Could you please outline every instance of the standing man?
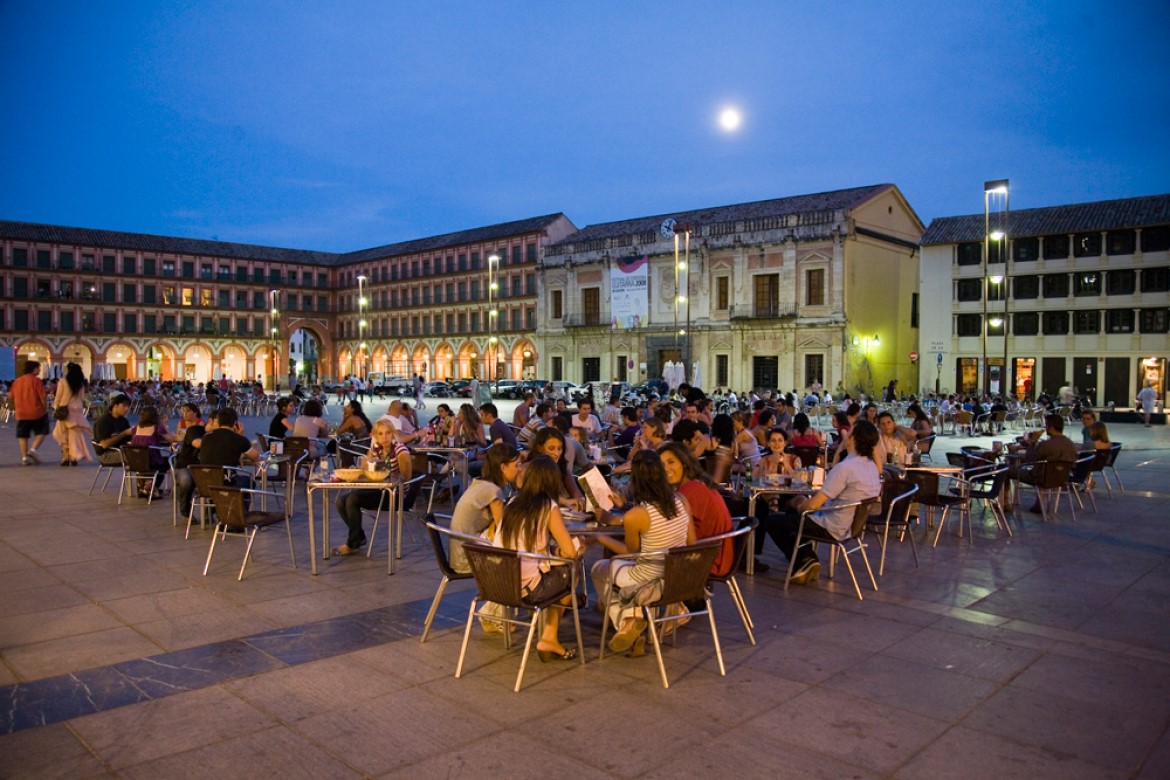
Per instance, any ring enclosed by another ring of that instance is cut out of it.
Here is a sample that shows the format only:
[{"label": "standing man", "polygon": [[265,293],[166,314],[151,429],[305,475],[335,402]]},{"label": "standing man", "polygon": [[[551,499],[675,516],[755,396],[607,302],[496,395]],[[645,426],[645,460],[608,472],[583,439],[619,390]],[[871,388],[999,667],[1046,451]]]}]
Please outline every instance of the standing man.
[{"label": "standing man", "polygon": [[[14,407],[17,423],[16,434],[22,458],[22,465],[27,466],[39,463],[37,450],[48,431],[48,412],[46,402],[46,390],[39,376],[40,363],[36,361],[27,361],[22,376],[13,382],[9,391]],[[33,439],[30,447],[29,438]]]},{"label": "standing man", "polygon": [[1156,394],[1150,382],[1147,380],[1144,387],[1139,393],[1137,397],[1137,402],[1140,405],[1145,427],[1151,427],[1151,416],[1155,409]]}]

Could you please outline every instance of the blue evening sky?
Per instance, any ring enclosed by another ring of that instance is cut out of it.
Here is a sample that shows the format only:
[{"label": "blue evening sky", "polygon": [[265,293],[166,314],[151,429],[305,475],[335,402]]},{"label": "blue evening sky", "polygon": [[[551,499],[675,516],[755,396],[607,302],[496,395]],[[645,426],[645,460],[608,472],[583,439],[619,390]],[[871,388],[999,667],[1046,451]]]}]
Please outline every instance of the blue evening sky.
[{"label": "blue evening sky", "polygon": [[[917,2],[897,1],[546,2],[331,2],[0,0],[0,218],[321,250],[346,251],[563,210],[578,225],[883,182],[897,183],[922,219],[981,211],[984,180],[1010,177],[1013,209],[1170,192],[1170,3],[1160,0],[1125,2]],[[715,118],[727,103],[741,107],[744,122],[736,134],[723,133]]]}]

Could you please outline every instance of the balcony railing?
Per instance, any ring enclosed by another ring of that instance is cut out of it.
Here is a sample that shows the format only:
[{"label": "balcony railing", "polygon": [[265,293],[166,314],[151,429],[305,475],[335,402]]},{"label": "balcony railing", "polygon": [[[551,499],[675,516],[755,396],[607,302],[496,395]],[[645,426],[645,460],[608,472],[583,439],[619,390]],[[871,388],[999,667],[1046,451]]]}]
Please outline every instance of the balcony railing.
[{"label": "balcony railing", "polygon": [[585,313],[578,312],[565,314],[562,320],[563,327],[588,327],[599,326],[603,323],[599,312],[587,312]]},{"label": "balcony railing", "polygon": [[796,317],[796,311],[778,305],[758,306],[748,304],[732,305],[729,310],[729,318],[734,319],[779,319]]}]

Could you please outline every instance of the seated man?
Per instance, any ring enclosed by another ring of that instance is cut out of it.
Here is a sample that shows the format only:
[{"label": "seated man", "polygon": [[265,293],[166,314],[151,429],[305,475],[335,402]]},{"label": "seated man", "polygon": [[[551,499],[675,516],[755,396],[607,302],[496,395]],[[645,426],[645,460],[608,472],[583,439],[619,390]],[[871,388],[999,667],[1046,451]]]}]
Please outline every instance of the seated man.
[{"label": "seated man", "polygon": [[[872,423],[863,420],[857,422],[845,443],[849,455],[830,470],[820,491],[808,498],[796,498],[791,501],[787,513],[769,517],[764,529],[790,561],[796,556],[791,583],[804,584],[818,580],[821,565],[809,542],[794,550],[801,515],[804,511],[821,509],[830,499],[839,504],[855,502],[879,496],[881,492],[880,473],[873,460],[874,452],[879,440],[879,432]],[[847,537],[851,532],[854,513],[852,508],[837,510],[830,508],[816,513],[809,518],[838,539]]]},{"label": "seated man", "polygon": [[[197,462],[201,465],[213,465],[238,467],[242,465],[243,458],[256,462],[259,458],[259,450],[242,434],[243,428],[239,422],[237,412],[229,407],[218,410],[214,418],[216,423],[207,425],[207,431],[202,437],[198,446]],[[176,496],[182,506],[190,507],[194,483],[187,469],[177,472]],[[244,474],[236,482],[236,486],[246,488],[252,487],[252,479]],[[247,506],[247,494],[244,502]]]},{"label": "seated man", "polygon": [[116,448],[128,442],[132,435],[131,426],[127,417],[131,402],[126,395],[117,395],[110,400],[109,411],[95,421],[93,432],[96,453],[100,464],[107,466],[120,466],[122,462],[120,453]]},{"label": "seated man", "polygon": [[485,403],[480,406],[480,414],[483,423],[489,427],[489,445],[504,444],[514,449],[518,448],[516,437],[512,430],[503,420],[499,419],[497,406],[493,403]]},{"label": "seated man", "polygon": [[[1031,485],[1039,485],[1041,474],[1035,464],[1042,462],[1062,462],[1072,464],[1076,462],[1078,455],[1077,447],[1063,432],[1063,417],[1052,412],[1044,417],[1047,438],[1042,441],[1030,439],[1025,443],[1026,451],[1023,458],[1023,464],[1009,473],[1021,482]],[[1036,502],[1028,511],[1035,513],[1042,513],[1038,497]]]},{"label": "seated man", "polygon": [[638,423],[638,410],[633,407],[624,407],[621,413],[621,432],[616,435],[613,440],[614,448],[613,453],[615,458],[622,462],[627,461],[631,449],[640,431],[640,427]]}]

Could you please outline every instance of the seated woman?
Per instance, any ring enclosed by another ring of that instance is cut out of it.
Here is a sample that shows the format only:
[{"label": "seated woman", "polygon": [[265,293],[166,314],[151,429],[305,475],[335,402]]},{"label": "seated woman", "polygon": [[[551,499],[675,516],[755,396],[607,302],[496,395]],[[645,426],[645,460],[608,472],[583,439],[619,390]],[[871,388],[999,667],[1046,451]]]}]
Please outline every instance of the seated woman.
[{"label": "seated woman", "polygon": [[334,451],[336,447],[336,442],[330,440],[327,445],[317,440],[327,438],[331,432],[328,423],[322,418],[323,410],[320,404],[311,400],[305,403],[293,426],[291,436],[310,438],[309,456],[315,459],[323,457],[327,451]]},{"label": "seated woman", "polygon": [[[624,542],[604,536],[597,537],[598,542],[616,554],[663,551],[675,547],[694,543],[696,536],[687,500],[671,488],[661,460],[655,452],[643,451],[633,455],[629,495],[634,506],[625,513],[623,523],[625,531]],[[604,596],[613,585],[612,600],[607,606],[608,617],[617,629],[608,646],[613,652],[620,653],[633,649],[634,655],[644,651],[646,621],[638,616],[638,609],[633,606],[623,608],[617,597],[619,589],[651,582],[664,576],[665,570],[662,559],[622,560],[604,559],[596,562],[591,571],[597,594]]]},{"label": "seated woman", "polygon": [[485,448],[487,444],[482,421],[474,406],[469,403],[462,404],[453,424],[452,433],[456,438],[456,446],[470,448]]},{"label": "seated woman", "polygon": [[773,421],[774,415],[772,410],[766,407],[755,413],[755,424],[749,426],[750,431],[756,440],[759,447],[766,447],[767,436]]},{"label": "seated woman", "polygon": [[748,427],[751,416],[744,412],[737,412],[731,415],[735,432],[734,447],[734,455],[736,460],[742,463],[747,458],[754,467],[761,454],[758,441],[753,433]]},{"label": "seated woman", "polygon": [[[345,492],[336,499],[335,504],[338,513],[343,519],[348,529],[347,543],[331,551],[334,555],[347,556],[356,554],[367,541],[362,525],[362,509],[393,511],[386,501],[387,495],[383,490],[368,489]],[[389,480],[394,481],[412,479],[412,462],[409,450],[397,440],[395,428],[388,420],[379,419],[373,426],[373,440],[363,466],[372,462],[389,471]]]},{"label": "seated woman", "polygon": [[789,444],[794,447],[821,447],[824,443],[823,436],[811,425],[808,415],[800,411],[793,419],[792,428],[793,432]]},{"label": "seated woman", "polygon": [[[453,531],[492,538],[503,515],[504,505],[503,500],[505,488],[516,485],[519,469],[519,455],[517,450],[507,445],[495,444],[485,452],[482,476],[471,481],[469,487],[460,497],[453,511],[451,525]],[[454,570],[465,573],[470,571],[460,540],[452,539],[450,543],[449,562]]]},{"label": "seated woman", "polygon": [[[696,538],[702,539],[733,531],[731,514],[723,498],[697,460],[685,445],[674,441],[663,444],[658,452],[668,484],[686,499],[691,512]],[[734,540],[726,539],[711,571],[712,575],[720,576],[729,572],[734,558]]]},{"label": "seated woman", "polygon": [[734,452],[735,438],[734,424],[729,414],[717,414],[711,428],[711,437],[714,448],[713,456],[714,460],[712,466],[709,470],[713,481],[718,484],[729,482],[735,460]]},{"label": "seated woman", "polygon": [[291,417],[295,404],[294,400],[290,397],[281,397],[276,404],[276,414],[270,422],[268,437],[282,439],[287,435],[293,435],[294,423]]},{"label": "seated woman", "polygon": [[440,403],[436,408],[436,416],[432,418],[428,426],[433,432],[434,440],[437,446],[443,446],[449,443],[447,438],[452,435],[452,432],[455,421],[452,411],[447,403]]},{"label": "seated woman", "polygon": [[918,405],[916,404],[909,407],[908,411],[914,419],[910,427],[914,432],[916,439],[920,440],[928,437],[934,433],[933,426],[929,415]]},{"label": "seated woman", "polygon": [[168,454],[165,448],[171,443],[177,441],[177,437],[169,433],[160,421],[157,407],[147,406],[141,410],[138,425],[131,430],[130,446],[149,447],[149,464],[154,473],[154,481],[149,485],[139,484],[138,493],[139,498],[150,498],[153,492],[154,498],[161,497],[159,490],[165,474],[169,467]]},{"label": "seated woman", "polygon": [[[559,467],[548,456],[535,456],[526,467],[524,480],[518,494],[506,505],[494,539],[496,547],[548,555],[554,540],[557,548],[555,555],[576,560],[581,554],[565,526],[555,497],[560,489],[561,476]],[[556,565],[520,558],[520,571],[523,600],[534,604],[568,588],[571,581],[571,565]],[[578,655],[575,649],[567,649],[559,642],[558,631],[563,608],[571,603],[571,593],[560,602],[561,606],[550,607],[545,613],[545,619],[537,645],[538,655],[542,662],[555,659],[572,660]]]},{"label": "seated woman", "polygon": [[553,425],[541,429],[534,438],[518,479],[518,484],[522,486],[527,473],[528,465],[539,456],[543,455],[552,460],[561,473],[561,488],[555,497],[560,506],[580,510],[584,508],[584,497],[579,485],[570,470],[565,456],[566,448],[566,437]]},{"label": "seated woman", "polygon": [[373,425],[365,414],[361,403],[355,400],[347,403],[343,408],[343,419],[334,432],[337,437],[347,436],[352,439],[361,439],[369,436]]},{"label": "seated woman", "polygon": [[795,455],[786,452],[788,445],[787,435],[782,428],[777,427],[770,429],[768,437],[768,452],[760,458],[756,472],[760,475],[782,474],[787,475],[795,473],[801,466]]},{"label": "seated woman", "polygon": [[1112,445],[1108,432],[1106,424],[1100,421],[1095,421],[1088,426],[1088,432],[1089,446],[1082,446],[1081,450],[1091,450],[1098,451],[1111,449]]}]

